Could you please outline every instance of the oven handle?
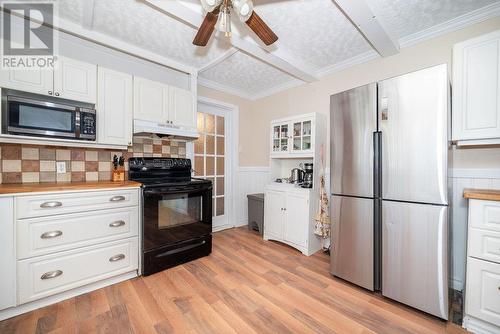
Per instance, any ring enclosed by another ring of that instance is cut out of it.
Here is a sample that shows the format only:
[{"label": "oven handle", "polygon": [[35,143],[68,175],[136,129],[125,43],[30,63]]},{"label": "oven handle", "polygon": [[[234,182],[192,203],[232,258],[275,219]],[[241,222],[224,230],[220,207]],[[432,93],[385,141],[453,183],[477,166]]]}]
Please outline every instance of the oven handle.
[{"label": "oven handle", "polygon": [[144,190],[144,194],[151,195],[161,195],[165,194],[182,193],[188,193],[202,190],[206,190],[210,188],[187,187],[170,187],[168,188],[162,188],[159,190],[150,189]]},{"label": "oven handle", "polygon": [[193,244],[178,248],[168,251],[161,253],[156,255],[155,258],[159,258],[170,255],[175,254],[201,246],[205,244],[207,240],[203,240],[203,241]]}]

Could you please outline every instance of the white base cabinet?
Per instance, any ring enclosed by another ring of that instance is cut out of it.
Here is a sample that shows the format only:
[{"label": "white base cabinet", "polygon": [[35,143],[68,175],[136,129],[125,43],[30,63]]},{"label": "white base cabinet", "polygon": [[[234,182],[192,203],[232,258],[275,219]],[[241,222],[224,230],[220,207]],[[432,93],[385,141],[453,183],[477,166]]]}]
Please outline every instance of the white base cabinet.
[{"label": "white base cabinet", "polygon": [[500,333],[500,202],[470,199],[469,204],[467,275],[466,285],[464,327],[474,333]]},{"label": "white base cabinet", "polygon": [[100,287],[138,275],[140,257],[139,256],[139,200],[140,188],[126,188],[68,192],[53,192],[33,195],[21,194],[16,196],[0,198],[0,210],[2,214],[2,224],[0,224],[0,263],[4,269],[0,278],[0,320],[34,309],[38,305],[45,305],[89,291],[88,286]]},{"label": "white base cabinet", "polygon": [[266,240],[275,240],[289,245],[297,249],[307,256],[311,255],[318,251],[321,247],[318,239],[314,234],[314,220],[309,209],[310,193],[309,189],[296,188],[289,185],[267,185],[265,192],[264,215],[264,231],[263,238]]}]

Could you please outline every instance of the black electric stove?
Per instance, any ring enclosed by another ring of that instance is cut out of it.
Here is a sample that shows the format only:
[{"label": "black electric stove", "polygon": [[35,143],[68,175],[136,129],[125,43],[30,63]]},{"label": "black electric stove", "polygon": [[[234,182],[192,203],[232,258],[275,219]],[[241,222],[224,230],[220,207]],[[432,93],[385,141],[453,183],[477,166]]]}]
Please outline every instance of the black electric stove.
[{"label": "black electric stove", "polygon": [[142,272],[146,276],[183,263],[211,254],[212,210],[212,185],[211,181],[191,177],[191,163],[190,159],[166,158],[129,158],[129,179],[142,183],[143,193],[143,268]]}]

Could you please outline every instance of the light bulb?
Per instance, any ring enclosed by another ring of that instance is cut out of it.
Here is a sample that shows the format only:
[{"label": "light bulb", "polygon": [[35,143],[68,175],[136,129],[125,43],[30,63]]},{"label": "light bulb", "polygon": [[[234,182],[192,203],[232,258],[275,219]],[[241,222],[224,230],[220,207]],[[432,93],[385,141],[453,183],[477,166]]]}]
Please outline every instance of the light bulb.
[{"label": "light bulb", "polygon": [[220,32],[224,32],[226,38],[227,37],[231,37],[231,22],[230,11],[228,7],[226,7],[220,11],[219,16],[219,30]]},{"label": "light bulb", "polygon": [[223,0],[201,0],[201,4],[203,8],[206,12],[211,12],[222,3]]},{"label": "light bulb", "polygon": [[253,9],[253,4],[252,0],[232,0],[232,4],[238,16],[242,22],[246,22],[250,17],[252,15]]}]

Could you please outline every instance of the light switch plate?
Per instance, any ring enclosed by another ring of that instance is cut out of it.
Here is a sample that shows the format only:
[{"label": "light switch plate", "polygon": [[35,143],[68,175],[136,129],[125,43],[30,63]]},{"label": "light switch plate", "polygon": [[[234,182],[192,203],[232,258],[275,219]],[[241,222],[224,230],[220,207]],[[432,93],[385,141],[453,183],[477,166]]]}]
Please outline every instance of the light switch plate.
[{"label": "light switch plate", "polygon": [[56,162],[56,169],[58,174],[66,173],[66,162],[62,161],[64,162]]}]

